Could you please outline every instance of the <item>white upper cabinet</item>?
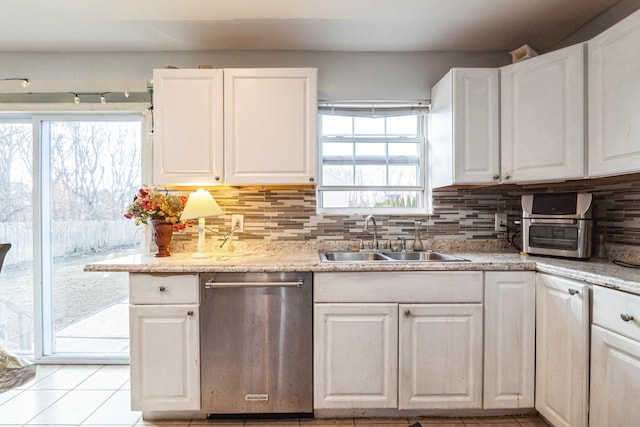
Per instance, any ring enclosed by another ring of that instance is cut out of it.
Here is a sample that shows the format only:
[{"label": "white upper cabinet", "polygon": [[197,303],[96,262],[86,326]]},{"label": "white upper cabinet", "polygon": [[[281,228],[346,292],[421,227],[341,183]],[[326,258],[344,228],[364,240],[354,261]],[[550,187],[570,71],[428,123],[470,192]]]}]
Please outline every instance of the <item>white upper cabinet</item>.
[{"label": "white upper cabinet", "polygon": [[584,44],[578,44],[501,68],[501,165],[503,182],[533,182],[583,178],[585,174],[585,142],[584,49]]},{"label": "white upper cabinet", "polygon": [[222,70],[178,69],[154,70],[154,134],[153,155],[154,185],[160,185],[304,185],[315,184],[316,172],[317,69],[305,68],[275,68],[271,69],[226,69]]},{"label": "white upper cabinet", "polygon": [[588,176],[601,176],[614,175],[640,171],[640,48],[640,12],[636,12],[616,25],[605,31],[588,42],[588,88],[589,92],[588,111],[589,126],[588,149]]},{"label": "white upper cabinet", "polygon": [[317,95],[317,69],[303,68],[286,68],[282,69],[224,69],[225,147],[225,183],[231,185],[292,184],[314,184],[316,177],[316,147]]},{"label": "white upper cabinet", "polygon": [[155,185],[202,185],[223,182],[223,70],[177,69],[158,69],[153,72],[154,91],[153,93],[154,121],[153,162],[153,181]]},{"label": "white upper cabinet", "polygon": [[499,154],[499,69],[483,68],[453,68],[432,88],[429,139],[429,147],[431,162],[431,180],[433,188],[459,184],[483,184],[498,183],[500,177]]}]

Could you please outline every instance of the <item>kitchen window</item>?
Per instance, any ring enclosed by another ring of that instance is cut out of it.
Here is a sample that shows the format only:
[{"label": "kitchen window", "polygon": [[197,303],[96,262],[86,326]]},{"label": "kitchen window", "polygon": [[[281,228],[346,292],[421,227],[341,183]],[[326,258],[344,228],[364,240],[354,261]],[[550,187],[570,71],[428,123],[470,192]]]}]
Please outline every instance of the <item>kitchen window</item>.
[{"label": "kitchen window", "polygon": [[319,109],[319,166],[318,209],[319,213],[332,213],[336,214],[355,213],[406,214],[417,213],[428,213],[431,206],[427,180],[426,157],[426,115],[428,108],[421,103],[413,104],[320,104]]}]

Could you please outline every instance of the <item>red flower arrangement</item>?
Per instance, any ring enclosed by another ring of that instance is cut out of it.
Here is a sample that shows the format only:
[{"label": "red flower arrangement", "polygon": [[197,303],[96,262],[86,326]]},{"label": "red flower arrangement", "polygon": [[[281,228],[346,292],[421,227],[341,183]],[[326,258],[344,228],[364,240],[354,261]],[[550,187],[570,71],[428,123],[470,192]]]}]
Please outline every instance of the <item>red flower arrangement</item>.
[{"label": "red flower arrangement", "polygon": [[136,225],[145,224],[149,224],[148,220],[163,220],[172,224],[174,230],[180,230],[193,223],[193,221],[179,221],[188,197],[183,196],[171,195],[166,189],[162,192],[156,189],[152,189],[144,187],[139,189],[132,202],[127,208],[126,214],[124,216],[129,219],[134,219]]}]

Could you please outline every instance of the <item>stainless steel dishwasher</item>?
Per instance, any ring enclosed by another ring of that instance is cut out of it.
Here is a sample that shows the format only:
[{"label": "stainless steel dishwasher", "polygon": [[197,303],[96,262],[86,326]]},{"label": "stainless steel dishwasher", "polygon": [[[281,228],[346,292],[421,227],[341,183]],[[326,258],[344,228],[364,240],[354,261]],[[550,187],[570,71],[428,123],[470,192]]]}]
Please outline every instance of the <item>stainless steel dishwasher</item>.
[{"label": "stainless steel dishwasher", "polygon": [[308,414],[313,412],[312,363],[312,273],[288,273],[208,273],[200,275],[201,287],[200,330],[201,346],[201,384],[202,410],[209,414]]}]

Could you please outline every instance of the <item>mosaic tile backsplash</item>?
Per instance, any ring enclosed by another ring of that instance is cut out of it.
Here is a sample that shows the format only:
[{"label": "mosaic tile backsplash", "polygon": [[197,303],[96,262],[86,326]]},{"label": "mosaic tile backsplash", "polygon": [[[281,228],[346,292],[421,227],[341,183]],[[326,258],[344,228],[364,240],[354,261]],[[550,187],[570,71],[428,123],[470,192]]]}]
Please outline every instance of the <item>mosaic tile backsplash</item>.
[{"label": "mosaic tile backsplash", "polygon": [[[520,198],[522,194],[538,192],[556,192],[571,191],[590,192],[594,194],[594,236],[601,234],[605,244],[632,246],[640,250],[640,175],[552,184],[522,186],[506,185],[478,188],[452,188],[435,190],[433,194],[434,215],[414,216],[394,216],[376,215],[379,238],[383,242],[390,238],[397,244],[397,236],[413,239],[414,219],[422,220],[422,238],[428,246],[437,250],[439,242],[446,242],[449,248],[457,242],[470,250],[483,249],[488,250],[507,249],[506,232],[494,232],[494,212],[504,212],[508,214],[511,235],[520,229],[512,223],[521,217]],[[207,219],[207,226],[221,234],[226,234],[230,230],[231,214],[244,214],[244,232],[234,234],[239,241],[315,241],[319,242],[340,241],[353,241],[353,247],[358,248],[354,239],[363,239],[370,245],[373,234],[363,231],[364,215],[320,215],[316,213],[316,192],[314,188],[271,189],[267,188],[230,188],[226,187],[210,191],[224,211],[226,215]],[[185,232],[174,234],[174,239],[184,248],[195,245],[198,231],[193,227]]]}]

